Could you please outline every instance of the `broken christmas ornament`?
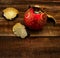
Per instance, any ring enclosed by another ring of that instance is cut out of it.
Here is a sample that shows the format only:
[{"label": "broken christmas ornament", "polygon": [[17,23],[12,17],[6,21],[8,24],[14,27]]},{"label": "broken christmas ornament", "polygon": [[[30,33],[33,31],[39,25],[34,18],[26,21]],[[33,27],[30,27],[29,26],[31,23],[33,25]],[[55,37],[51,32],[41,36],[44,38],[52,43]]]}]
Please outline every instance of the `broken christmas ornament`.
[{"label": "broken christmas ornament", "polygon": [[43,28],[47,22],[50,22],[54,24],[56,23],[55,19],[50,15],[48,15],[45,11],[44,13],[43,9],[41,9],[39,5],[35,5],[33,6],[29,6],[29,7],[25,13],[24,18],[24,22],[26,26],[30,29],[37,30],[39,30]]}]

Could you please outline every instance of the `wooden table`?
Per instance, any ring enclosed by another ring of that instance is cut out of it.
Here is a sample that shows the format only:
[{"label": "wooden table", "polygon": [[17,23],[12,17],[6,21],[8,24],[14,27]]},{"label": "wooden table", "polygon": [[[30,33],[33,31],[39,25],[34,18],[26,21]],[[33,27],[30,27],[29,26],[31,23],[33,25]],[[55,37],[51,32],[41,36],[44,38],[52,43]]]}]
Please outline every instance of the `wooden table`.
[{"label": "wooden table", "polygon": [[[58,0],[45,0],[47,1],[43,0],[44,1],[40,0],[42,1],[38,0],[31,0],[33,1],[29,0],[28,1],[26,0],[27,1],[23,0],[8,0],[4,1],[6,0],[1,0],[0,3],[0,58],[60,58],[60,1]],[[29,4],[30,5],[34,5],[37,4],[41,6],[44,10],[44,11],[53,16],[56,20],[56,25],[54,26],[50,25],[46,25],[43,30],[42,30],[38,32],[36,31],[37,32],[33,31],[33,32],[30,30],[29,29],[30,35],[30,36],[24,39],[19,38],[14,35],[12,31],[12,28],[14,24],[20,21],[22,23],[23,23],[22,20],[23,22],[24,13],[27,9]],[[14,7],[20,11],[19,15],[18,19],[17,17],[14,21],[9,21],[5,20],[2,16],[2,10],[6,8],[7,7]]]}]

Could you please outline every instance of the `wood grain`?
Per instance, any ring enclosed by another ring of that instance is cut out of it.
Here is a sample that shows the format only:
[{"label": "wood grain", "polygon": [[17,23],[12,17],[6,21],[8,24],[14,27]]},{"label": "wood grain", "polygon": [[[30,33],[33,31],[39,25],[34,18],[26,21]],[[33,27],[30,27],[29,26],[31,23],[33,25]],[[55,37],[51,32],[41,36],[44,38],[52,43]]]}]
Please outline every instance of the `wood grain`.
[{"label": "wood grain", "polygon": [[[48,14],[52,15],[55,19],[60,19],[60,5],[53,5],[55,4],[51,5],[48,5],[44,4],[46,5],[42,4],[43,5],[39,4],[42,9]],[[13,7],[19,10],[19,16],[20,18],[24,18],[24,14],[26,10],[27,10],[29,5],[0,5],[0,17],[2,17],[2,13],[5,8],[9,7]]]},{"label": "wood grain", "polygon": [[[57,23],[56,26],[50,25],[52,24],[47,25],[46,23],[46,25],[43,29],[43,30],[38,31],[28,30],[30,29],[27,30],[31,37],[33,36],[34,37],[38,36],[36,37],[41,36],[60,36],[60,26],[59,28],[60,22],[59,23],[57,19]],[[16,18],[16,20],[12,21],[8,21],[4,19],[1,19],[0,21],[1,23],[0,24],[0,28],[1,32],[0,30],[0,36],[15,36],[12,31],[12,27],[15,26],[13,25],[19,22],[22,22],[20,23],[25,24],[23,22],[23,18]]]},{"label": "wood grain", "polygon": [[[8,37],[10,38],[4,37],[6,38],[0,37],[0,57],[3,58],[38,58],[36,57],[41,58],[39,57],[44,58],[52,58],[50,57],[55,58],[59,57],[58,58],[60,57],[60,38],[57,37],[57,38],[52,37],[54,38],[46,38],[48,37],[44,38],[30,38],[22,39],[14,37]],[[12,40],[12,38],[13,38],[13,39]]]},{"label": "wood grain", "polygon": [[[8,36],[16,36],[12,33],[12,28],[15,23],[20,22],[23,24],[24,14],[26,10],[28,9],[28,5],[6,5],[4,6],[4,5],[0,5],[0,10],[1,10],[0,12],[0,16],[1,18],[0,18],[0,26],[3,26],[3,28],[0,27],[1,30],[0,36],[3,36],[2,34],[4,33],[4,36],[7,36],[7,34],[9,34]],[[34,36],[37,36],[38,37],[38,36],[60,36],[60,30],[59,30],[60,28],[59,28],[59,25],[60,25],[60,12],[59,12],[60,11],[60,5],[54,5],[52,6],[52,5],[48,5],[47,7],[46,5],[40,5],[42,9],[43,8],[43,10],[48,14],[52,15],[55,18],[56,21],[56,26],[53,26],[53,28],[52,28],[52,25],[51,26],[48,26],[46,27],[46,25],[42,31],[35,32],[35,31],[34,32],[29,30],[30,36],[33,36],[34,37]],[[1,12],[4,8],[11,6],[11,7],[14,7],[17,8],[21,12],[19,13],[18,18],[15,19],[14,21],[8,21],[6,20],[2,17],[2,12]],[[3,30],[3,29],[5,29]],[[52,30],[52,29],[54,29]],[[8,31],[8,30],[10,30]],[[2,22],[3,22],[3,23]],[[59,31],[59,32],[58,32]],[[9,33],[10,33],[10,34]]]},{"label": "wood grain", "polygon": [[[60,58],[60,0],[0,0],[0,58]],[[12,28],[15,23],[20,22],[23,24],[25,23],[23,23],[24,15],[24,14],[28,7],[28,5],[34,5],[37,4],[41,6],[44,10],[45,12],[51,15],[55,18],[56,22],[56,25],[54,26],[50,24],[46,24],[43,30],[39,31],[35,31],[29,30],[27,28],[27,30],[30,34],[31,35],[25,38],[26,39],[22,39],[20,38],[15,36],[12,31]],[[6,8],[7,7],[14,7],[20,11],[18,18],[17,18],[13,21],[9,21],[5,20],[5,19],[2,15],[2,10]]]},{"label": "wood grain", "polygon": [[[60,3],[60,0],[44,0],[42,1],[42,0],[7,0],[5,1],[5,0],[0,0],[0,4],[40,4],[41,3],[42,4],[42,3],[45,3],[46,4],[46,3],[57,3],[57,4]],[[57,3],[58,2],[58,3]]]}]

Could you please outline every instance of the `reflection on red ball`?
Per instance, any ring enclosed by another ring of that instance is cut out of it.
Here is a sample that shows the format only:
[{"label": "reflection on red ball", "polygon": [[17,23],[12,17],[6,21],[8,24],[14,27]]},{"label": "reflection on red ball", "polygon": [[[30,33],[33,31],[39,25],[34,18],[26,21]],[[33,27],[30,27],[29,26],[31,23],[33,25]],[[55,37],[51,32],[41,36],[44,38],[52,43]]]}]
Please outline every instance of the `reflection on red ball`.
[{"label": "reflection on red ball", "polygon": [[40,13],[35,13],[33,8],[29,8],[25,13],[24,18],[24,22],[27,27],[31,29],[36,30],[42,29],[45,24],[46,24],[47,16],[46,14],[42,12]]}]

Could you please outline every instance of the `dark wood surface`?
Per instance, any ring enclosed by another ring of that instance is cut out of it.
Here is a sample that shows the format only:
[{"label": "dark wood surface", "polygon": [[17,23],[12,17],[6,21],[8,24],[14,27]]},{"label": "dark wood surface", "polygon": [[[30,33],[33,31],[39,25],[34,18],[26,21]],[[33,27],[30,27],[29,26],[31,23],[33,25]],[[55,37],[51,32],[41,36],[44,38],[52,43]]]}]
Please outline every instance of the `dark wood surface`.
[{"label": "dark wood surface", "polygon": [[0,58],[38,58],[36,57],[41,58],[60,58],[60,38],[54,38],[50,37],[49,39],[49,37],[45,38],[31,38],[33,37],[30,38],[22,39],[14,37],[7,37],[9,38],[6,37],[2,38],[4,37],[0,37]]},{"label": "dark wood surface", "polygon": [[[27,0],[29,1],[25,0],[5,0],[7,1],[3,0],[0,0],[0,58],[60,58],[60,0],[42,0],[44,1],[40,0]],[[54,26],[49,24],[48,26],[47,23],[43,30],[36,32],[38,31],[33,31],[29,30],[30,36],[24,39],[19,38],[14,35],[12,31],[12,28],[15,23],[19,22],[23,23],[23,20],[24,14],[28,7],[28,5],[34,5],[37,4],[41,6],[44,10],[46,12],[54,17],[56,21],[56,25]],[[5,20],[2,16],[2,10],[6,8],[7,7],[13,7],[17,8],[20,12],[18,18],[17,18],[13,21],[9,21]]]}]

